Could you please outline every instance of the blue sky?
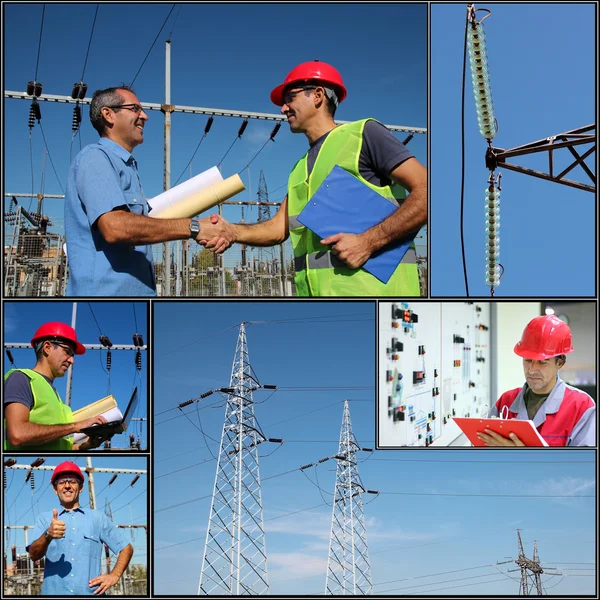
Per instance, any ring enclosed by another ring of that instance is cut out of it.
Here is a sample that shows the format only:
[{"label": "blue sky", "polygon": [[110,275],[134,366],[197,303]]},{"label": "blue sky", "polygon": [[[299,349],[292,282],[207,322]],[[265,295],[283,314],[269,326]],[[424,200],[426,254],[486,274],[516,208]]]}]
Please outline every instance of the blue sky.
[{"label": "blue sky", "polygon": [[[269,94],[298,63],[316,59],[331,63],[341,72],[349,94],[335,115],[341,120],[354,120],[372,116],[387,124],[426,127],[426,5],[347,5],[343,11],[334,5],[260,4],[183,4],[176,7],[133,86],[141,101],[164,103],[165,41],[171,32],[171,101],[175,104],[275,113],[280,110],[270,102]],[[95,90],[133,80],[172,4],[100,4],[84,80],[89,85],[88,96]],[[37,78],[45,93],[70,95],[74,83],[81,79],[96,4],[47,4]],[[248,169],[241,172],[262,146],[275,125],[273,121],[250,121],[241,141],[235,143],[221,167],[224,178],[239,171],[247,189],[235,199],[256,201],[260,171],[264,172],[271,201],[282,201],[290,169],[309,147],[304,135],[292,135],[284,124],[273,143],[269,143]],[[35,73],[42,5],[4,5],[5,27],[4,90],[24,91]],[[5,103],[5,136],[11,150],[6,159],[6,192],[32,191],[28,126],[29,102],[9,99]],[[42,125],[58,177],[64,190],[68,173],[73,105],[41,103]],[[163,114],[152,110],[145,131],[145,142],[134,151],[146,196],[151,198],[163,190]],[[191,158],[202,135],[208,116],[172,115],[171,185],[175,183]],[[191,164],[194,175],[219,163],[238,134],[241,118],[217,118]],[[37,121],[33,131],[34,194],[40,189],[44,142]],[[308,18],[335,24],[337,32],[324,35],[322,27],[306,27],[289,36],[290,27]],[[63,200],[46,199],[43,210],[53,216],[57,232],[63,228]],[[98,136],[89,123],[88,110],[84,107],[80,144],[94,143]],[[426,135],[416,135],[407,147],[426,165]],[[44,191],[48,193],[63,193],[48,159]],[[241,217],[241,207],[224,207],[224,217],[237,222]],[[396,35],[381,35],[381,23],[397,25]],[[246,223],[257,220],[257,208],[245,208]],[[239,257],[239,248],[227,254],[227,265]],[[79,149],[80,138],[73,141],[73,157]],[[407,133],[396,134],[403,141]]]},{"label": "blue sky", "polygon": [[[353,430],[362,447],[374,447],[375,356],[374,309],[370,303],[335,302],[307,303],[155,302],[155,435],[154,439],[155,585],[156,594],[195,594],[197,590],[216,466],[210,452],[217,454],[225,408],[218,394],[184,408],[187,418],[174,408],[180,403],[229,382],[240,321],[276,321],[247,326],[248,357],[261,383],[280,385],[277,393],[255,392],[255,416],[267,436],[284,438],[283,446],[262,447],[260,466],[271,594],[320,594],[324,589],[335,473],[331,462],[300,472],[299,467],[337,453],[344,400],[349,399]],[[595,467],[593,451],[499,452],[447,450],[361,452],[359,470],[364,486],[382,493],[364,498],[374,592],[381,593],[518,594],[518,583],[497,572],[512,565],[485,567],[516,554],[516,528],[521,528],[529,553],[536,538],[542,560],[560,563],[562,568],[586,568],[595,560]],[[568,594],[593,592],[593,577],[565,577],[551,592]],[[457,568],[472,570],[431,577]],[[587,571],[563,571],[575,574],[595,574]],[[549,579],[548,587],[560,578]]]},{"label": "blue sky", "polygon": [[[493,103],[500,130],[492,142],[495,147],[512,148],[595,122],[595,5],[574,3],[534,4],[489,4],[493,14],[484,21]],[[502,169],[500,261],[506,269],[497,291],[496,296],[593,296],[595,281],[595,197],[592,193]],[[461,97],[464,31],[466,4],[431,5],[431,253],[431,295],[465,295],[460,239],[461,133]],[[489,296],[489,287],[485,285],[485,249],[484,194],[489,174],[484,161],[487,143],[478,130],[470,73],[467,63],[465,102],[465,243],[470,295]],[[546,155],[529,155],[508,162],[543,171],[549,166]],[[555,168],[561,170],[570,155],[566,149],[555,152]],[[590,184],[579,166],[566,177]],[[593,153],[586,163],[593,166],[596,157]]]},{"label": "blue sky", "polygon": [[[135,351],[113,350],[111,354],[110,385],[106,366],[106,350],[87,350],[84,355],[75,357],[72,379],[71,406],[74,411],[109,394],[114,396],[123,412],[126,407],[134,387],[138,385],[139,401],[134,418],[147,418],[147,367],[149,356],[147,351],[142,351],[142,370],[138,373],[135,363]],[[146,302],[78,302],[75,328],[79,342],[86,344],[99,344],[100,331],[114,344],[133,345],[133,333],[139,332],[143,337],[144,344],[148,343]],[[32,302],[4,302],[4,343],[29,343],[39,326],[48,321],[60,321],[71,325],[73,302]],[[112,447],[129,448],[129,434],[133,432],[141,442],[143,448],[147,448],[147,421],[133,421],[126,433],[113,436]],[[13,349],[11,351],[17,368],[32,368],[35,364],[35,355],[33,349]],[[66,400],[67,375],[54,381],[62,400]],[[3,362],[5,373],[13,367],[4,353]]]},{"label": "blue sky", "polygon": [[[31,480],[25,483],[25,478],[28,471],[17,469],[6,469],[6,486],[4,501],[4,525],[26,525],[33,526],[39,514],[59,507],[59,503],[50,483],[51,471],[44,470],[35,472],[35,488],[31,489]],[[119,474],[114,482],[109,486],[109,482],[114,474],[97,472],[94,475],[97,509],[104,512],[108,501],[112,510],[114,523],[118,525],[147,525],[147,475],[143,474],[131,487],[135,474]],[[147,459],[142,457],[93,457],[91,465],[95,468],[113,468],[147,470]],[[144,530],[132,529],[126,533],[135,549],[132,564],[147,564],[147,548]],[[23,553],[25,545],[23,530],[5,530],[4,535],[5,549],[15,543],[18,553]],[[83,470],[87,465],[84,457],[51,456],[46,458],[44,466],[55,466],[66,460],[72,460]],[[80,496],[80,503],[83,507],[89,504],[88,479],[86,474],[84,488]],[[34,459],[19,457],[18,464],[30,464]],[[33,541],[30,534],[28,544]]]}]

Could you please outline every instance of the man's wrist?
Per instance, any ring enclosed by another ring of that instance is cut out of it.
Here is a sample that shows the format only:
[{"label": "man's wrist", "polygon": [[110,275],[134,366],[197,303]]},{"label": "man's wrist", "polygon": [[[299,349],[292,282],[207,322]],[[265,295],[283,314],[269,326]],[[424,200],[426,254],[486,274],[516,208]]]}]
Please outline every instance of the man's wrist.
[{"label": "man's wrist", "polygon": [[190,220],[189,227],[189,238],[192,239],[196,239],[201,230],[200,221],[194,218]]},{"label": "man's wrist", "polygon": [[47,529],[44,533],[44,538],[46,542],[50,542],[52,538],[52,536],[50,535],[48,530]]}]

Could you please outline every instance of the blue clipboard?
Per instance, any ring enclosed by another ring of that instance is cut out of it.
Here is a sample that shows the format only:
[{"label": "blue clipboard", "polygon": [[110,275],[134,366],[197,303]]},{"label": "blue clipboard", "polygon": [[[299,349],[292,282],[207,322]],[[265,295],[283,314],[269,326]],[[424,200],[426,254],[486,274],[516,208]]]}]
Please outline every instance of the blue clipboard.
[{"label": "blue clipboard", "polygon": [[[396,211],[397,206],[364,184],[357,178],[336,164],[297,218],[300,223],[322,238],[339,233],[348,233],[359,234],[379,223]],[[382,282],[387,283],[416,236],[416,232],[413,236],[392,243],[372,255],[362,267]]]}]

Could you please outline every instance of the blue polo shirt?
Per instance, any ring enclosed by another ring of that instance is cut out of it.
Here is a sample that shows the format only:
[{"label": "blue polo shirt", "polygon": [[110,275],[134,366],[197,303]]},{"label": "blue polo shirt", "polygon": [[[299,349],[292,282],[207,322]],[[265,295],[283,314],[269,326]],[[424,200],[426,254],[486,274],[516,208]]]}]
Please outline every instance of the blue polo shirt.
[{"label": "blue polo shirt", "polygon": [[156,296],[156,289],[151,245],[108,244],[97,227],[96,221],[102,215],[117,208],[148,216],[148,207],[143,191],[135,159],[127,150],[108,138],[101,138],[98,143],[88,145],[77,155],[70,168],[65,199],[65,228],[69,275],[67,296]]},{"label": "blue polo shirt", "polygon": [[[118,529],[106,515],[99,511],[79,507],[71,511],[62,508],[58,514],[58,519],[65,522],[66,528],[65,538],[51,540],[45,556],[44,578],[42,588],[42,595],[92,595],[97,586],[89,588],[89,581],[101,574],[101,559],[104,543],[116,555],[129,544],[124,529]],[[52,518],[52,511],[39,514],[32,536],[33,540],[37,539],[49,528]]]}]

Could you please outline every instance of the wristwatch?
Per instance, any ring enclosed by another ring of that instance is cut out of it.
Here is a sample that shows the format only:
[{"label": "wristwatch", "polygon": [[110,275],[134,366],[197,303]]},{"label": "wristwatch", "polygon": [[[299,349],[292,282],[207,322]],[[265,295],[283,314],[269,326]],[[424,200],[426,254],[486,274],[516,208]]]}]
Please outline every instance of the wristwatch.
[{"label": "wristwatch", "polygon": [[52,539],[48,531],[47,530],[44,532],[45,538],[47,541]]},{"label": "wristwatch", "polygon": [[200,223],[198,219],[192,219],[190,223],[190,239],[195,239],[199,233],[200,231]]}]

